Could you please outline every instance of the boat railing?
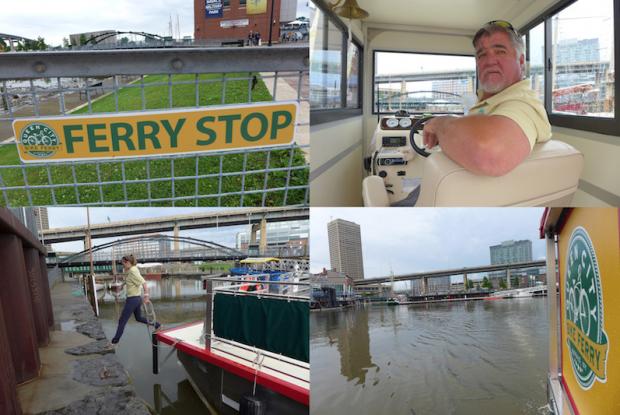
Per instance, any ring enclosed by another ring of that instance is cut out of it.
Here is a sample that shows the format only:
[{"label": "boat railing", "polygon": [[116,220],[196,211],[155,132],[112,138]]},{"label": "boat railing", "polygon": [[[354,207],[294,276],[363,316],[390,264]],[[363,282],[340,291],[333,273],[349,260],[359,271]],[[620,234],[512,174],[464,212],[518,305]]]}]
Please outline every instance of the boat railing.
[{"label": "boat railing", "polygon": [[[274,274],[257,274],[238,276],[209,278],[204,281],[207,294],[205,319],[203,329],[204,346],[209,349],[217,342],[223,342],[255,352],[260,349],[260,353],[278,360],[287,360],[307,362],[309,357],[307,345],[301,348],[291,348],[290,344],[274,342],[274,338],[285,337],[282,333],[286,332],[291,335],[304,337],[300,344],[308,341],[308,315],[310,296],[309,272],[290,272],[280,274],[275,281],[270,279]],[[286,315],[287,319],[280,319],[281,315]],[[262,306],[258,306],[258,301],[263,301]],[[259,326],[262,330],[255,330]]]},{"label": "boat railing", "polygon": [[252,274],[240,276],[232,276],[224,278],[219,277],[206,279],[212,283],[212,292],[226,293],[230,294],[263,297],[269,297],[291,299],[299,301],[310,301],[310,291],[309,274],[298,272],[289,272],[275,275],[271,273],[257,274]]}]

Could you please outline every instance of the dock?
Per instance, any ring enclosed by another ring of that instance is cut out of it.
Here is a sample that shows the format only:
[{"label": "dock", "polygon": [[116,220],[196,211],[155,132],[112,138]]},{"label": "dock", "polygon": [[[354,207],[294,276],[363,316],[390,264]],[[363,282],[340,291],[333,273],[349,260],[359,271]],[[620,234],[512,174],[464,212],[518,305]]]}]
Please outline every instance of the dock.
[{"label": "dock", "polygon": [[127,372],[115,356],[114,351],[104,349],[108,341],[99,322],[86,299],[79,291],[78,286],[74,283],[59,282],[51,290],[55,324],[54,330],[50,330],[50,343],[45,347],[39,349],[41,364],[37,378],[17,386],[18,397],[23,413],[69,414],[80,413],[119,413],[135,415],[150,415],[147,404],[137,397]]}]

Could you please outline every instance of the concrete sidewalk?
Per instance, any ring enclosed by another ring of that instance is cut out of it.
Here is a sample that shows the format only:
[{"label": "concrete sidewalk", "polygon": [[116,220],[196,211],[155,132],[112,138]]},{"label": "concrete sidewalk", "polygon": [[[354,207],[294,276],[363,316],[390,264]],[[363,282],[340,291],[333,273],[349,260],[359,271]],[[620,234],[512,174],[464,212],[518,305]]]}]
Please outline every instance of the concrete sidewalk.
[{"label": "concrete sidewalk", "polygon": [[[306,75],[302,80],[301,97],[304,101],[300,102],[297,123],[297,133],[295,137],[295,142],[299,145],[309,145],[310,141],[309,125],[310,113],[308,98],[308,80]],[[276,84],[276,98],[278,101],[289,100],[297,100],[298,96],[297,86],[298,80],[298,75],[285,76],[279,75]],[[274,78],[272,73],[260,73],[269,92],[273,95]],[[309,160],[309,149],[304,149],[307,155],[308,162]]]},{"label": "concrete sidewalk", "polygon": [[108,341],[97,318],[83,295],[78,295],[75,284],[62,282],[55,285],[51,291],[56,326],[54,331],[50,331],[50,344],[46,347],[40,348],[41,367],[39,376],[33,380],[18,386],[18,394],[24,414],[89,414],[93,413],[114,415],[123,414],[150,415],[146,404],[137,397],[126,371],[116,358],[114,352],[104,348]]}]

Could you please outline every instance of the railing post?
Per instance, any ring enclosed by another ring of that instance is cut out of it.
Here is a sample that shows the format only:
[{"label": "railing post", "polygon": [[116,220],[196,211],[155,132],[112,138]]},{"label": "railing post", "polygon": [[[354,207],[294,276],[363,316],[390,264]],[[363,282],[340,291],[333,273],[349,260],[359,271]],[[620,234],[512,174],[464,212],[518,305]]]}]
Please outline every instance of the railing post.
[{"label": "railing post", "polygon": [[159,373],[158,360],[158,344],[157,333],[152,333],[152,339],[151,337],[152,345],[152,368],[153,374],[157,374]]},{"label": "railing post", "polygon": [[205,336],[204,335],[205,342],[205,349],[210,349],[211,338],[212,330],[212,321],[213,299],[213,281],[209,279],[205,279],[206,297],[207,295],[206,302],[205,320],[203,329]]}]

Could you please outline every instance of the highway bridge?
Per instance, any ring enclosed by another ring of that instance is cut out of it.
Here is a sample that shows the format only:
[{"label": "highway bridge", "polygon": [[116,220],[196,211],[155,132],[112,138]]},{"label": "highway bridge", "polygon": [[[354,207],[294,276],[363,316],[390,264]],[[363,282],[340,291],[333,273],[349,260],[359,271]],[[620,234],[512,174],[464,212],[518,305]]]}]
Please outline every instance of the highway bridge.
[{"label": "highway bridge", "polygon": [[[301,207],[278,207],[274,208],[251,208],[231,210],[209,211],[191,214],[113,222],[102,224],[90,225],[91,239],[158,233],[174,231],[177,236],[180,230],[212,228],[241,225],[253,225],[253,232],[268,222],[279,222],[309,219],[309,209]],[[84,240],[86,241],[87,225],[48,229],[43,231],[41,235],[45,244]]]},{"label": "highway bridge", "polygon": [[522,262],[518,263],[480,266],[440,270],[425,272],[420,272],[408,274],[393,275],[382,277],[370,278],[354,281],[354,286],[358,287],[365,286],[402,281],[418,280],[422,279],[422,291],[425,292],[428,285],[428,279],[441,277],[463,275],[464,286],[467,287],[467,283],[468,275],[485,272],[502,271],[506,272],[507,287],[511,288],[511,280],[510,278],[511,270],[546,267],[546,260],[540,260],[538,261]]}]

